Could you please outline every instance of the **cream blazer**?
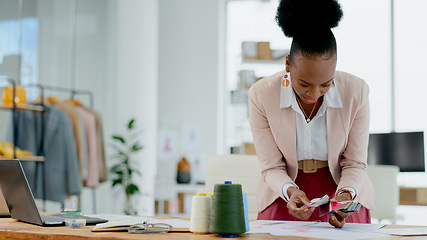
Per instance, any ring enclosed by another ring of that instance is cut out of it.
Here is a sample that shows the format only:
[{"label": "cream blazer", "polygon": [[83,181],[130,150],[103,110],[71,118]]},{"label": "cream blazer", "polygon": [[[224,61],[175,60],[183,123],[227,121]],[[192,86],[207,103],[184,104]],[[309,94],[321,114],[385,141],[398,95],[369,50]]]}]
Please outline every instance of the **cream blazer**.
[{"label": "cream blazer", "polygon": [[[279,197],[284,198],[282,188],[285,183],[295,181],[298,171],[296,148],[296,131],[295,112],[292,107],[280,108],[281,79],[285,72],[281,71],[254,84],[249,90],[249,119],[257,155],[260,163],[262,177],[258,184],[256,197],[258,211],[263,211]],[[334,80],[339,91],[343,108],[327,108],[326,113],[328,157],[329,170],[337,186],[337,190],[343,187],[351,187],[355,189],[357,194],[355,199],[369,209],[373,209],[374,195],[373,187],[367,175],[367,150],[368,146],[370,113],[369,106],[369,89],[365,81],[357,77],[347,73],[336,71]]]}]

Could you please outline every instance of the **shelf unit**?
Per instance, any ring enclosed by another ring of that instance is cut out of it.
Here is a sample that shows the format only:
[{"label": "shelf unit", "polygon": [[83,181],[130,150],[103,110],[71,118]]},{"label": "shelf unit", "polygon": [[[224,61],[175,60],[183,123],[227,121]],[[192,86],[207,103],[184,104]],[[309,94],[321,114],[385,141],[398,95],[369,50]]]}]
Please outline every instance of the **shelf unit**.
[{"label": "shelf unit", "polygon": [[270,60],[266,59],[244,59],[243,57],[242,61],[242,65],[250,64],[257,65],[255,64],[270,65],[284,65],[285,61],[285,58],[275,59]]},{"label": "shelf unit", "polygon": [[[13,156],[0,156],[0,159],[14,158],[23,161],[34,161],[38,163],[40,163],[44,162],[45,158],[44,156],[17,156],[17,132],[18,130],[16,124],[16,111],[32,111],[44,113],[44,107],[42,106],[36,106],[24,104],[18,104],[14,101],[13,100],[13,104],[6,104],[0,105],[0,109],[4,110],[8,110],[12,111],[13,125]],[[0,77],[0,80],[2,80],[6,81],[11,85],[14,87],[12,89],[13,93],[13,99],[15,99],[16,89],[16,84],[15,80],[8,77]]]},{"label": "shelf unit", "polygon": [[248,84],[242,79],[240,79],[240,71],[245,70],[254,71],[254,80],[260,77],[266,77],[284,69],[285,61],[285,56],[278,59],[245,59],[242,54],[235,57],[236,61],[233,61],[237,64],[235,66],[236,73],[239,77],[237,80],[237,87],[234,89],[227,89],[228,95],[229,97],[226,103],[225,116],[227,116],[226,130],[226,136],[227,142],[225,143],[231,154],[232,153],[244,153],[242,147],[246,143],[250,143],[253,141],[250,127],[248,119]]},{"label": "shelf unit", "polygon": [[[41,111],[39,112],[43,111],[43,107],[41,106],[25,105],[16,105],[16,110],[24,110]],[[8,109],[13,110],[14,108],[13,104],[6,104],[4,105],[0,105],[0,109]]]},{"label": "shelf unit", "polygon": [[[190,217],[191,203],[192,195],[190,193],[196,194],[202,192],[207,192],[204,184],[189,183],[187,184],[179,184],[175,182],[169,182],[167,183],[156,183],[157,189],[165,189],[161,191],[157,191],[155,196],[157,208],[156,216],[167,217]],[[179,194],[183,194],[184,198],[179,199]],[[167,207],[169,213],[164,213]],[[180,207],[185,212],[179,212]]]},{"label": "shelf unit", "polygon": [[[45,157],[41,156],[18,156],[20,157],[16,157],[21,161],[30,161],[39,162],[43,162],[45,161]],[[13,156],[0,156],[0,159],[8,159],[13,158]]]}]

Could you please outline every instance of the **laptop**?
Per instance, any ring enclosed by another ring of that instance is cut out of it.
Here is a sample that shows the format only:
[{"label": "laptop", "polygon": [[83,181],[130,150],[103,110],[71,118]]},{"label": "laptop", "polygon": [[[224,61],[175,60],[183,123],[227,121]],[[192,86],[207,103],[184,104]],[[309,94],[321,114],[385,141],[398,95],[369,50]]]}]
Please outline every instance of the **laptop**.
[{"label": "laptop", "polygon": [[[48,215],[40,215],[26,177],[21,164],[19,160],[15,159],[0,159],[0,187],[7,205],[9,211],[12,218],[17,220],[42,226],[52,226],[65,225],[65,218],[62,214]],[[95,224],[108,222],[108,220],[81,215],[80,218],[86,218],[86,225],[95,225]]]},{"label": "laptop", "polygon": [[2,192],[0,190],[0,217],[10,217],[9,211],[6,203],[3,196]]}]

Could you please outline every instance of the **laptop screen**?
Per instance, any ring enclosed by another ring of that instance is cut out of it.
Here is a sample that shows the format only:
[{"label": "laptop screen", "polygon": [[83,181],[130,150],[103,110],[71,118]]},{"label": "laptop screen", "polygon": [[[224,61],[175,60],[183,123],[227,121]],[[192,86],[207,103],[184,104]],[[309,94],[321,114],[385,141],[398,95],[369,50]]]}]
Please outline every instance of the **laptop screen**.
[{"label": "laptop screen", "polygon": [[42,222],[31,191],[19,160],[15,159],[0,159],[0,187],[9,208],[10,213],[11,217],[18,220],[37,224],[41,225]]}]

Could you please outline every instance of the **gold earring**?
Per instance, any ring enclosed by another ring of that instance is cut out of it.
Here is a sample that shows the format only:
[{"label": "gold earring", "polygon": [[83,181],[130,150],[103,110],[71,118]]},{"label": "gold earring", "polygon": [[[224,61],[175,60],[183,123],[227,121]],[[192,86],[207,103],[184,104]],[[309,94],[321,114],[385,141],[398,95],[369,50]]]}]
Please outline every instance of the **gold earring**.
[{"label": "gold earring", "polygon": [[287,87],[288,87],[290,83],[289,78],[290,73],[286,72],[283,77],[282,82],[282,86],[286,88]]}]

